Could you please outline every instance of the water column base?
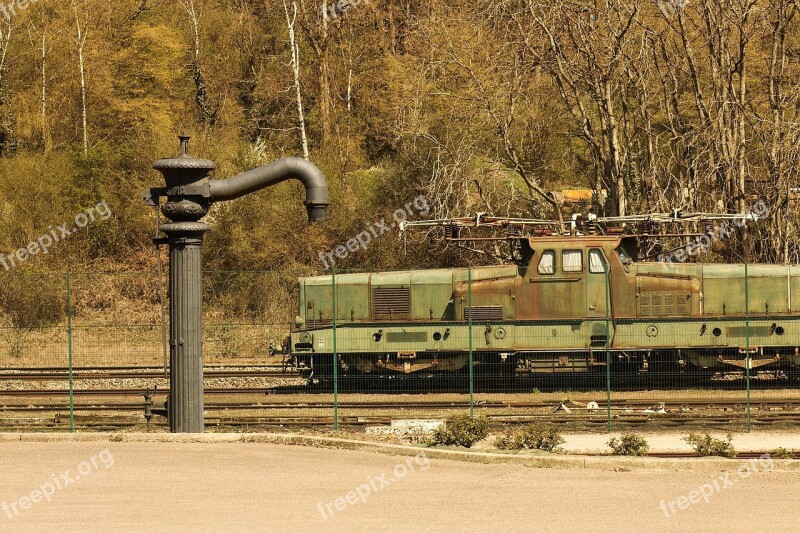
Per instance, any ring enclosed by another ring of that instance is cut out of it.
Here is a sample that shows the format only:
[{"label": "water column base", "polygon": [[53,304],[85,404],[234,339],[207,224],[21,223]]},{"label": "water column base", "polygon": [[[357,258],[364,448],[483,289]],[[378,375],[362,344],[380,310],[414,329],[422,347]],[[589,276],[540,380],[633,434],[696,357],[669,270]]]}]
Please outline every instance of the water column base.
[{"label": "water column base", "polygon": [[170,262],[169,294],[170,302],[170,391],[168,413],[171,433],[202,433],[204,429],[204,399],[202,333],[202,267],[201,263],[203,234],[210,228],[205,224],[198,222],[180,222],[163,225],[161,229],[168,235]]}]

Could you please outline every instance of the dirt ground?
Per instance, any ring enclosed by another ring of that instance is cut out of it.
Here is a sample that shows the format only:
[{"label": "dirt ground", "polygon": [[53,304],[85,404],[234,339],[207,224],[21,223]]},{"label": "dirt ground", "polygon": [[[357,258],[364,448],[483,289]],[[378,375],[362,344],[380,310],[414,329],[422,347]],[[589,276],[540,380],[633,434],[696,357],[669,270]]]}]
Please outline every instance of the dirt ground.
[{"label": "dirt ground", "polygon": [[[264,444],[47,442],[39,443],[4,442],[0,444],[0,529],[4,531],[460,531],[771,531],[800,531],[795,493],[800,475],[769,469],[765,464],[732,462],[730,470],[717,472],[615,471],[612,462],[607,470],[573,470],[539,469],[507,464],[475,464],[416,456],[408,458],[365,452]],[[740,474],[735,468],[747,464]]]}]

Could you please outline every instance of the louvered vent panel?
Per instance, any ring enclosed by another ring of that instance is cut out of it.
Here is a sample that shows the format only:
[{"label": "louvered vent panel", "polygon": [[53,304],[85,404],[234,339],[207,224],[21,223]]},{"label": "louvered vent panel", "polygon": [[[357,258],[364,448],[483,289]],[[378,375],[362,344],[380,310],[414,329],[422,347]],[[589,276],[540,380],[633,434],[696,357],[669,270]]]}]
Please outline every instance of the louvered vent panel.
[{"label": "louvered vent panel", "polygon": [[663,297],[658,294],[652,294],[652,316],[663,315]]},{"label": "louvered vent panel", "polygon": [[675,307],[675,303],[676,299],[675,295],[665,295],[664,300],[665,301],[664,308],[664,314],[671,316],[676,313]]},{"label": "louvered vent panel", "polygon": [[640,316],[652,316],[651,305],[651,298],[649,294],[641,294],[639,299],[640,305]]},{"label": "louvered vent panel", "polygon": [[467,306],[464,310],[464,320],[470,320],[470,313],[472,316],[472,321],[503,321],[503,306],[476,306],[471,308]]},{"label": "louvered vent panel", "polygon": [[410,317],[411,306],[410,305],[410,292],[409,288],[397,288],[375,287],[372,294],[373,298],[373,312],[376,317],[401,318],[405,318]]},{"label": "louvered vent panel", "polygon": [[682,295],[676,295],[677,303],[677,314],[682,315],[690,315],[690,305],[691,299],[688,299]]}]

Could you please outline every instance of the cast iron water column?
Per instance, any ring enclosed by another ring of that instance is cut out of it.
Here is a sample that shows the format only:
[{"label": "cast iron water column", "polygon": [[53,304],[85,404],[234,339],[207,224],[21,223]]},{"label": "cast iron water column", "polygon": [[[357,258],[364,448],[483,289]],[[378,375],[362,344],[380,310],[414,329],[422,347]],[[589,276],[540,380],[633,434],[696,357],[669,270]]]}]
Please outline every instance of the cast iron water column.
[{"label": "cast iron water column", "polygon": [[311,222],[324,220],[329,201],[327,184],[323,175],[316,166],[301,158],[286,158],[224,180],[213,180],[209,174],[216,167],[213,161],[191,157],[188,153],[189,136],[180,136],[180,152],[176,157],[160,159],[153,167],[163,174],[167,187],[146,190],[142,198],[148,205],[159,206],[161,197],[168,199],[160,209],[169,222],[159,228],[167,237],[156,242],[166,242],[169,248],[170,340],[170,391],[168,409],[170,428],[173,433],[198,433],[204,430],[202,330],[202,281],[201,248],[204,235],[211,227],[200,221],[214,202],[231,200],[290,179],[296,179],[302,182],[306,189],[305,205]]}]

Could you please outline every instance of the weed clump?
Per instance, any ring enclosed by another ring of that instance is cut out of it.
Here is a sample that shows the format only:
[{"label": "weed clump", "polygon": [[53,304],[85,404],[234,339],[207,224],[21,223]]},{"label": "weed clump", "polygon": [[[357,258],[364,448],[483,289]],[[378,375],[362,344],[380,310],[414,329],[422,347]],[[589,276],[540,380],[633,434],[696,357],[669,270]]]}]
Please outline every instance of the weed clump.
[{"label": "weed clump", "polygon": [[611,438],[607,444],[612,450],[614,454],[624,456],[646,456],[649,450],[649,445],[645,438],[634,433],[623,433],[619,439],[616,437]]},{"label": "weed clump", "polygon": [[432,443],[439,445],[454,445],[469,448],[479,441],[485,438],[488,434],[488,421],[483,417],[473,418],[467,415],[459,415],[447,418],[446,422],[434,431],[432,437]]},{"label": "weed clump", "polygon": [[510,430],[496,441],[496,448],[503,450],[537,449],[550,452],[558,452],[560,445],[566,441],[561,434],[560,429],[551,424],[546,424],[539,423],[535,424],[530,424],[521,428]]},{"label": "weed clump", "polygon": [[711,456],[717,456],[729,458],[735,458],[737,453],[732,444],[732,435],[728,434],[725,440],[715,438],[707,433],[702,435],[691,433],[682,439],[686,442],[702,457]]}]

